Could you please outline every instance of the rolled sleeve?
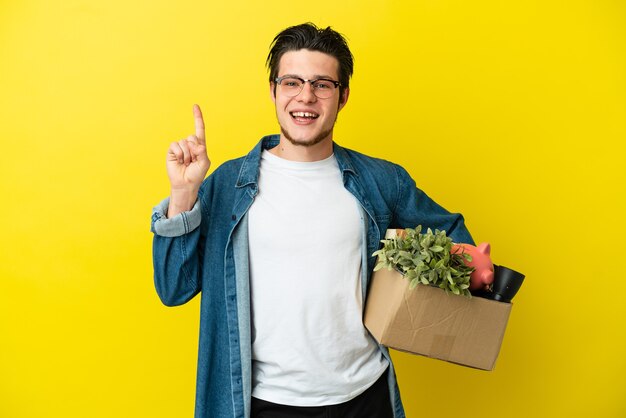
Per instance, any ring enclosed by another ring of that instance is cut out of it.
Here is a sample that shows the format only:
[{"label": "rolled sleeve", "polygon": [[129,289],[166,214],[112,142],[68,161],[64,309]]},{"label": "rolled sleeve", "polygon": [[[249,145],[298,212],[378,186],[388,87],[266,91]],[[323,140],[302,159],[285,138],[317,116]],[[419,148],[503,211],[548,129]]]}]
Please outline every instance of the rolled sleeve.
[{"label": "rolled sleeve", "polygon": [[157,235],[165,237],[177,237],[188,233],[196,229],[201,224],[201,216],[200,201],[196,199],[196,202],[191,210],[183,212],[171,218],[167,219],[167,212],[170,198],[168,197],[153,208],[151,222],[151,231]]}]

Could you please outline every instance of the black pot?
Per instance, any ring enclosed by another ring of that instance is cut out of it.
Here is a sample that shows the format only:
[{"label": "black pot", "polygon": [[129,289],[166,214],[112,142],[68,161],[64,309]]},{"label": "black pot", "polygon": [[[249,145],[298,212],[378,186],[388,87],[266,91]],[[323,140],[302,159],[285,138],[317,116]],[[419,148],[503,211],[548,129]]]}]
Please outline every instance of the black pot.
[{"label": "black pot", "polygon": [[494,264],[494,281],[492,285],[492,291],[489,297],[494,300],[504,302],[510,303],[513,298],[516,294],[521,286],[525,277],[525,275],[509,268],[497,265]]}]

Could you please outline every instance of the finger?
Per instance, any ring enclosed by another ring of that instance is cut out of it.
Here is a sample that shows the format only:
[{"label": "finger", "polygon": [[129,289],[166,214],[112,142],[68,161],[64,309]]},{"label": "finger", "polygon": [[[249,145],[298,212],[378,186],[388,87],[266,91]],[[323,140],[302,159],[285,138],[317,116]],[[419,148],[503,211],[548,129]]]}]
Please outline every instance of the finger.
[{"label": "finger", "polygon": [[196,104],[194,104],[193,109],[195,124],[196,137],[197,137],[200,144],[205,144],[205,129],[203,117],[200,107]]},{"label": "finger", "polygon": [[199,160],[208,160],[208,157],[206,153],[206,149],[204,145],[199,144],[196,142],[192,142],[188,141],[187,143],[189,147],[191,155],[191,159],[193,163]]},{"label": "finger", "polygon": [[177,161],[181,164],[183,163],[184,159],[184,154],[180,146],[177,142],[172,142],[168,150],[168,160],[173,161]]},{"label": "finger", "polygon": [[191,162],[195,162],[197,159],[197,155],[199,151],[200,144],[198,138],[194,135],[190,135],[187,139],[187,144],[189,148],[190,152],[190,154]]},{"label": "finger", "polygon": [[178,143],[183,153],[183,163],[188,166],[191,161],[191,156],[187,140],[184,139],[178,142]]}]

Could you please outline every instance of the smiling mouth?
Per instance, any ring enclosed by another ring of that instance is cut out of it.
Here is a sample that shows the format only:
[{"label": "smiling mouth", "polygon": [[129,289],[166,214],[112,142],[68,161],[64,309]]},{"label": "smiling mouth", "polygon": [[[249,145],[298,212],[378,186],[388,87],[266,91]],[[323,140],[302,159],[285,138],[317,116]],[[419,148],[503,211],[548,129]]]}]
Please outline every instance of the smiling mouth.
[{"label": "smiling mouth", "polygon": [[307,120],[311,120],[316,119],[320,116],[318,114],[310,112],[290,112],[290,114],[294,119]]}]

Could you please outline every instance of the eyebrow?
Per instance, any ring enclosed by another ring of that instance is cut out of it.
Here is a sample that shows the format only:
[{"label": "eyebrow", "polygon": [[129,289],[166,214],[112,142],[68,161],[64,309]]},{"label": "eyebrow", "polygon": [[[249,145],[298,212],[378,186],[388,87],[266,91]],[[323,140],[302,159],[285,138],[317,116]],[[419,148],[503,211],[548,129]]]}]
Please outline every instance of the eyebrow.
[{"label": "eyebrow", "polygon": [[[335,80],[336,79],[328,75],[319,75],[315,74],[310,80],[327,79],[331,80]],[[306,78],[302,76],[297,74],[286,74],[279,77],[291,77],[304,79]]]}]

